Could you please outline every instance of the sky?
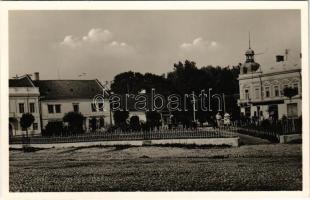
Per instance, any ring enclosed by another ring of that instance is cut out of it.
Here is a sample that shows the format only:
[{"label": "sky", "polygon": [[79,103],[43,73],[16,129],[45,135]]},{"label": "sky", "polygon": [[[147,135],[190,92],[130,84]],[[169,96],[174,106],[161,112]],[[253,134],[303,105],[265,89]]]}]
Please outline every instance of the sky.
[{"label": "sky", "polygon": [[263,71],[274,70],[282,70],[279,66],[275,64],[275,55],[284,55],[285,49],[289,49],[288,60],[293,64],[300,61],[299,56],[301,49],[301,35],[300,12],[296,10],[274,10],[196,11],[96,11],[10,11],[9,16],[9,77],[18,76],[28,73],[40,72],[40,79],[98,79],[102,81],[111,81],[116,74],[130,70],[143,73],[150,72],[160,75],[173,70],[173,64],[188,59],[197,63],[197,67],[212,65],[221,67],[236,65],[245,61],[244,52],[249,48],[249,31],[251,40],[251,47],[257,54],[255,58],[256,62],[260,63]]}]

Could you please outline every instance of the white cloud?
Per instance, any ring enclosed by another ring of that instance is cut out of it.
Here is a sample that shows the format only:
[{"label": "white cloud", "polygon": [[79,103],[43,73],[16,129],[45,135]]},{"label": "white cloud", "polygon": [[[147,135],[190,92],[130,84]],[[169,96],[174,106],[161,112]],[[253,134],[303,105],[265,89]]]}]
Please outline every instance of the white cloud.
[{"label": "white cloud", "polygon": [[[93,28],[88,31],[84,36],[79,36],[71,35],[65,36],[62,42],[58,45],[59,63],[57,63],[61,66],[67,66],[63,71],[64,73],[69,74],[76,71],[83,72],[87,71],[87,72],[95,77],[102,69],[108,69],[112,68],[116,70],[123,71],[119,68],[130,66],[137,66],[138,61],[139,53],[137,49],[125,42],[117,38],[111,31],[103,29],[97,29]],[[104,74],[108,76],[112,76],[112,74],[108,74],[114,70],[106,70]]]},{"label": "white cloud", "polygon": [[196,38],[190,43],[184,43],[180,45],[180,48],[185,51],[197,51],[197,50],[201,51],[211,49],[213,49],[218,46],[218,43],[215,41],[210,41],[203,39],[205,38],[199,37],[197,38]]},{"label": "white cloud", "polygon": [[222,55],[223,54],[227,53],[226,52],[222,45],[218,42],[214,40],[207,40],[202,37],[196,37],[198,38],[194,38],[191,42],[185,42],[181,44],[180,43],[178,55],[179,59],[179,60],[183,60],[187,59],[192,60],[196,62],[198,66],[201,65],[201,66],[208,65],[216,65],[221,64],[222,60],[222,58],[218,56],[220,51]]},{"label": "white cloud", "polygon": [[60,45],[67,46],[74,48],[81,45],[82,44],[80,40],[80,38],[70,35],[66,36],[65,36],[64,40],[60,43],[62,44]]},{"label": "white cloud", "polygon": [[113,37],[113,35],[109,30],[105,30],[98,28],[95,28],[91,29],[88,33],[88,35],[83,37],[84,42],[85,41],[94,42],[106,42],[110,41]]},{"label": "white cloud", "polygon": [[112,41],[109,45],[111,46],[118,47],[127,47],[128,46],[125,42],[121,42],[121,43],[116,41]]},{"label": "white cloud", "polygon": [[113,33],[110,30],[98,28],[93,28],[88,31],[87,35],[81,37],[77,36],[69,35],[64,37],[64,40],[60,43],[62,47],[67,47],[75,49],[77,48],[81,49],[96,48],[107,49],[111,50],[111,46],[119,49],[123,48],[129,49],[129,47],[132,51],[132,49],[127,43],[114,40],[112,41],[114,37]]},{"label": "white cloud", "polygon": [[211,44],[211,46],[216,47],[218,45],[216,41],[212,41]]}]

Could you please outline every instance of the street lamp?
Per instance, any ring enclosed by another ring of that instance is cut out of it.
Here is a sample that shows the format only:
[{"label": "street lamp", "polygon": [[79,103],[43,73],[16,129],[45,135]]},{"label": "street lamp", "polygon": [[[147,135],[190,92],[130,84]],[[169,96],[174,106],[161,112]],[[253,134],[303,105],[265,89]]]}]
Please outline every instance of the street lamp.
[{"label": "street lamp", "polygon": [[195,111],[196,105],[196,101],[194,93],[194,92],[193,90],[192,95],[193,99],[191,100],[193,104],[193,121],[196,122],[196,115]]}]

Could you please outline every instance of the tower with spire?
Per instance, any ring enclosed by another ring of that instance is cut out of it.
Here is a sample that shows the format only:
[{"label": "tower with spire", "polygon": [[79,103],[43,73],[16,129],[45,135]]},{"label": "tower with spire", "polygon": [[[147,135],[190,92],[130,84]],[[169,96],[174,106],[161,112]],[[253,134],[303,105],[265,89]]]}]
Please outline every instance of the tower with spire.
[{"label": "tower with spire", "polygon": [[255,62],[254,55],[255,57],[255,53],[254,50],[251,49],[251,43],[250,32],[249,34],[249,48],[246,50],[245,54],[246,58],[245,63],[241,66],[240,73],[240,74],[244,74],[253,73],[257,71],[260,67],[260,64]]}]

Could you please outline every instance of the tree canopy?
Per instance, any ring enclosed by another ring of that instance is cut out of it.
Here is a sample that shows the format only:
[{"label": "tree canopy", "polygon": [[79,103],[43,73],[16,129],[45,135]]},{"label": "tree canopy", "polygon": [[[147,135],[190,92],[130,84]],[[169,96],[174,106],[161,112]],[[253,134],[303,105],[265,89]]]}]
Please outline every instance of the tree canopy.
[{"label": "tree canopy", "polygon": [[81,113],[77,112],[69,112],[65,114],[63,118],[63,121],[68,123],[70,129],[74,132],[78,133],[82,132],[83,128],[84,117]]},{"label": "tree canopy", "polygon": [[35,120],[34,116],[30,113],[24,113],[21,118],[20,120],[20,124],[22,128],[26,129],[26,132],[28,138],[28,128],[32,125]]},{"label": "tree canopy", "polygon": [[[239,75],[240,65],[230,67],[230,66],[225,67],[215,66],[204,66],[200,68],[197,67],[195,62],[187,60],[183,62],[174,63],[172,71],[168,72],[167,75],[158,75],[149,73],[143,74],[131,71],[122,73],[115,76],[111,89],[114,93],[121,94],[130,93],[137,94],[144,89],[148,94],[153,87],[157,92],[166,97],[171,94],[175,94],[179,95],[183,98],[184,94],[192,94],[193,91],[198,96],[203,89],[207,93],[210,88],[212,90],[212,94],[218,94],[225,98],[226,112],[228,112],[235,116],[239,114],[239,109],[237,105],[237,102],[239,90],[238,75]],[[175,117],[177,122],[188,123],[193,120],[192,118],[193,108],[193,104],[190,100],[187,101],[188,111],[176,111],[172,113]],[[214,115],[217,109],[207,112],[199,110],[197,112],[197,119],[202,123],[209,119],[210,115]],[[210,102],[213,108],[217,108],[217,102]],[[197,104],[201,103],[198,99]]]}]

